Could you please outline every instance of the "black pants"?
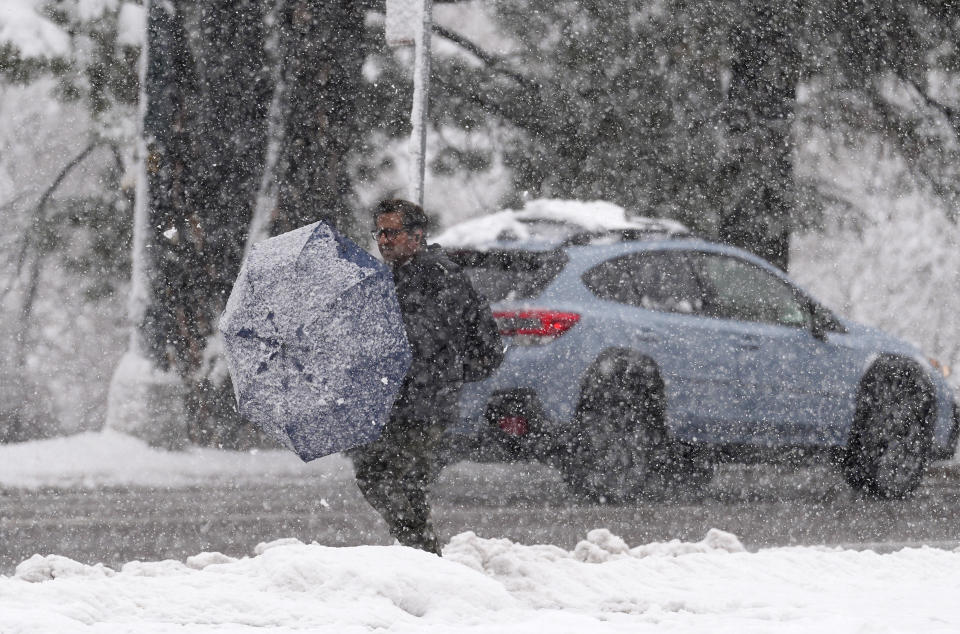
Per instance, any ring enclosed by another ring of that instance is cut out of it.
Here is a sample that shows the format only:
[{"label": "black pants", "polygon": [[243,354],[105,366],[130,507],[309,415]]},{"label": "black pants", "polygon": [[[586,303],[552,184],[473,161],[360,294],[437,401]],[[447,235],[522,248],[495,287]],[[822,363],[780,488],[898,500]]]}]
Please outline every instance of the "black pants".
[{"label": "black pants", "polygon": [[370,444],[350,450],[347,454],[353,459],[358,487],[368,502],[387,522],[390,532],[401,544],[440,555],[440,547],[430,519],[430,509],[427,499],[428,488],[440,473],[439,455],[444,437],[444,425],[436,423],[425,424],[391,417],[378,440]]}]

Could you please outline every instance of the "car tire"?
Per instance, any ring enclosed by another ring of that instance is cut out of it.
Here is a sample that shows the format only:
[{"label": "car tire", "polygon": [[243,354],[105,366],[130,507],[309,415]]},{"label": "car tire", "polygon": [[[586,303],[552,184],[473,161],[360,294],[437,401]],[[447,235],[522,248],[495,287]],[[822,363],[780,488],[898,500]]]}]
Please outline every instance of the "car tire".
[{"label": "car tire", "polygon": [[561,462],[561,470],[567,483],[574,492],[593,501],[618,503],[635,499],[662,478],[664,465],[668,460],[668,442],[663,422],[664,404],[663,380],[653,362],[619,358],[606,360],[597,365],[603,370],[591,374],[583,389],[575,420],[575,431],[566,441],[566,457]]},{"label": "car tire", "polygon": [[856,411],[842,465],[845,478],[850,486],[875,497],[889,499],[900,498],[915,490],[919,486],[927,461],[932,441],[932,428],[930,418],[933,402],[932,390],[919,368],[905,362],[886,361],[875,365],[862,380],[858,393]]}]

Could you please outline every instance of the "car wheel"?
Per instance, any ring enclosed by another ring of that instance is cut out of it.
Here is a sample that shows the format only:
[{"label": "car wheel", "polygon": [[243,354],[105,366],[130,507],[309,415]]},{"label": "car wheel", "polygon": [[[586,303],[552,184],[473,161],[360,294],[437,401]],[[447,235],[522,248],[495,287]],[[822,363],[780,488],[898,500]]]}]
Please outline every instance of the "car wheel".
[{"label": "car wheel", "polygon": [[651,363],[638,363],[622,359],[605,361],[605,371],[588,382],[583,391],[577,412],[575,430],[566,443],[566,459],[561,462],[561,469],[568,484],[575,492],[595,501],[620,502],[634,499],[646,490],[661,475],[667,448],[667,438],[663,424],[664,398],[663,382],[655,366]]},{"label": "car wheel", "polygon": [[885,363],[872,369],[862,381],[858,395],[856,412],[843,462],[843,472],[847,481],[853,488],[881,498],[900,498],[916,489],[923,474],[932,440],[932,428],[928,421],[933,402],[932,392],[919,370],[907,364]]}]

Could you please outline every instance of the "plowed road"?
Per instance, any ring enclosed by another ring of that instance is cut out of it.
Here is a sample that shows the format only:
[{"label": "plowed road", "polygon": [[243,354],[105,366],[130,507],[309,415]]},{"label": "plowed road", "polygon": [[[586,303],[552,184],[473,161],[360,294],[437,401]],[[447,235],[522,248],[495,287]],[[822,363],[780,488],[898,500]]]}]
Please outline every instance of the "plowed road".
[{"label": "plowed road", "polygon": [[[553,544],[570,549],[592,528],[606,527],[632,545],[669,540],[699,541],[711,527],[735,533],[748,549],[785,545],[836,545],[887,551],[905,546],[927,545],[951,548],[960,547],[960,464],[932,465],[917,493],[903,501],[876,501],[852,493],[831,467],[725,466],[704,493],[614,506],[585,503],[570,497],[556,471],[536,464],[488,465],[461,463],[447,468],[433,490],[434,519],[443,538],[469,530],[487,538],[502,537],[528,544]],[[180,559],[204,551],[217,551],[235,556],[250,555],[258,542],[287,537],[329,545],[392,544],[382,520],[361,499],[348,471],[335,478],[239,485],[223,482],[185,489],[117,488],[38,490],[0,489],[0,574],[9,575],[17,564],[35,553],[64,555],[88,564],[100,562],[115,568],[130,560]]]}]

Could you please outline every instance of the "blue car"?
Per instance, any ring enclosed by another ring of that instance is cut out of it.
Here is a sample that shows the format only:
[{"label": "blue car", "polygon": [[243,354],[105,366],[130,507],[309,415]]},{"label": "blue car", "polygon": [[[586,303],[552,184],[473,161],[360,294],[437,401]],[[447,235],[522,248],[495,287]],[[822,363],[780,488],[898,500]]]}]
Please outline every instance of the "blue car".
[{"label": "blue car", "polygon": [[669,485],[704,486],[718,461],[778,461],[787,458],[826,457],[835,461],[852,487],[877,497],[900,498],[917,488],[928,460],[952,456],[958,433],[958,410],[953,392],[944,378],[949,369],[924,357],[914,346],[882,332],[838,317],[795,284],[782,271],[748,252],[694,237],[676,225],[648,221],[598,229],[526,217],[521,232],[505,231],[480,245],[453,244],[446,249],[489,300],[508,347],[503,365],[489,379],[465,386],[461,401],[461,421],[454,431],[461,447],[476,458],[537,459],[558,467],[573,490],[596,500],[625,501]]}]

